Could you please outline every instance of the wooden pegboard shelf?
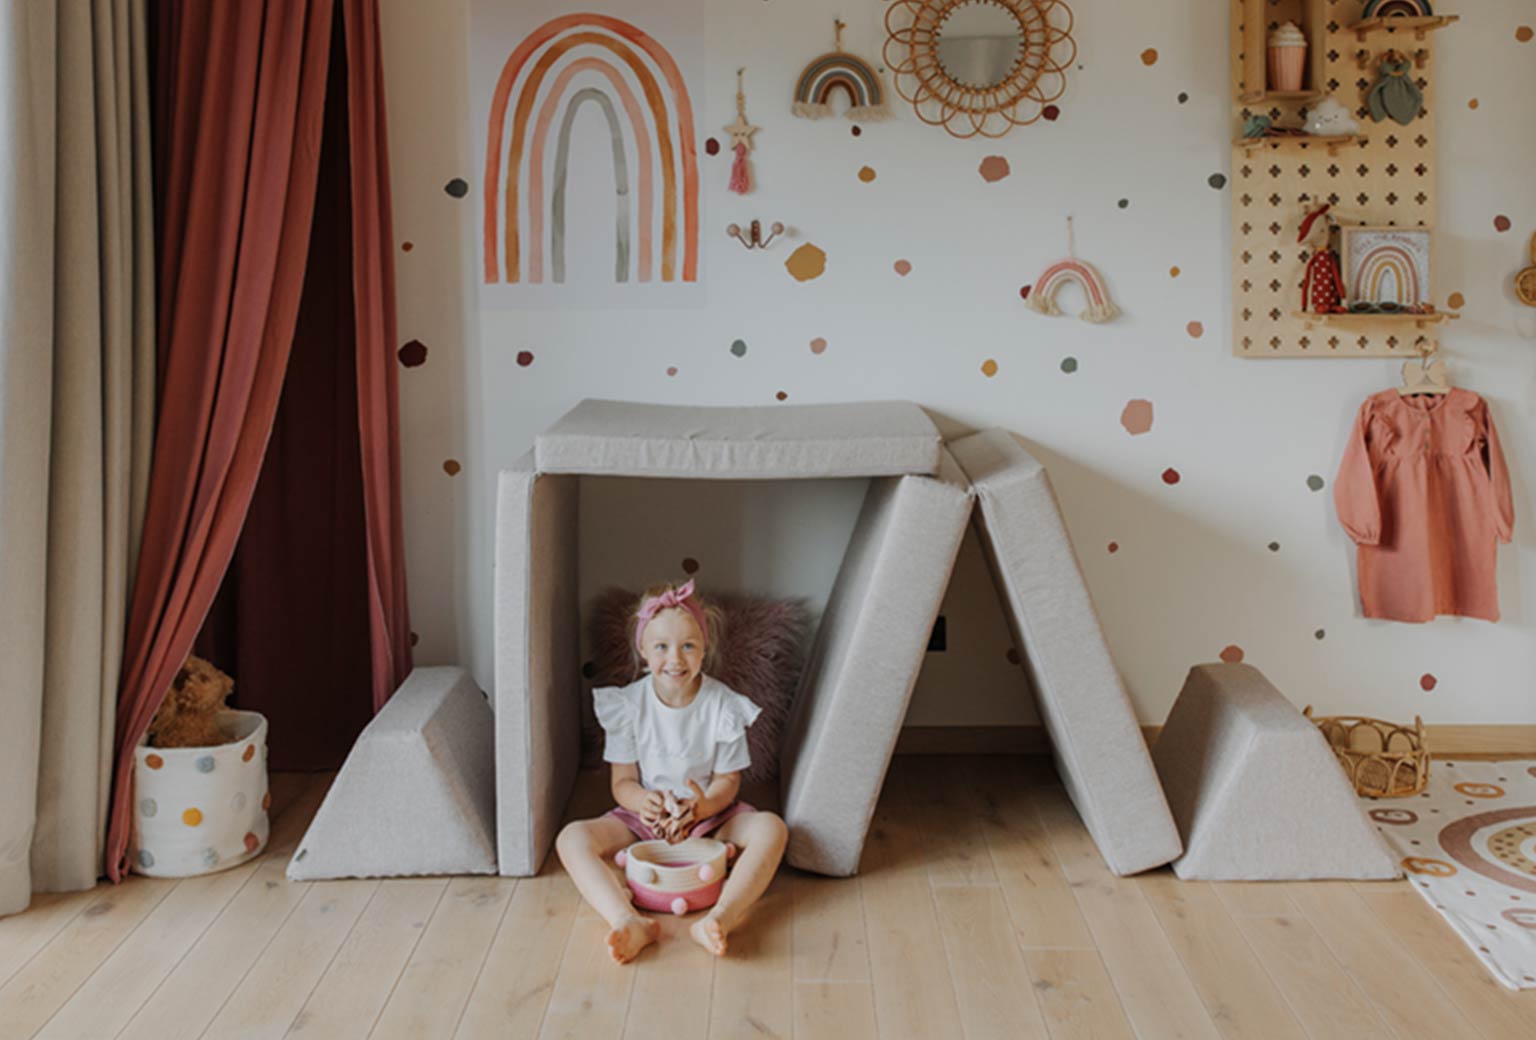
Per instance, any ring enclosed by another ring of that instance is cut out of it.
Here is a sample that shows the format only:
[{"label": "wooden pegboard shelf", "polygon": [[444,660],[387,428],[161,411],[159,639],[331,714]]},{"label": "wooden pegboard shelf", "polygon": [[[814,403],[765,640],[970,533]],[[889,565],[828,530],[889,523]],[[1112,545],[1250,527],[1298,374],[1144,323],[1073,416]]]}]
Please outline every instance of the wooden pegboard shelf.
[{"label": "wooden pegboard shelf", "polygon": [[1292,102],[1314,100],[1325,96],[1325,92],[1320,90],[1281,91],[1266,90],[1246,93],[1242,95],[1241,100],[1247,104],[1262,102]]},{"label": "wooden pegboard shelf", "polygon": [[1340,148],[1350,145],[1360,146],[1369,143],[1369,136],[1362,134],[1348,135],[1265,136],[1252,138],[1244,137],[1235,140],[1234,145],[1243,149],[1249,155],[1266,145],[1287,146],[1296,145],[1323,146],[1330,156],[1337,155]]},{"label": "wooden pegboard shelf", "polygon": [[1428,33],[1446,27],[1460,20],[1458,15],[1441,16],[1373,18],[1361,21],[1345,27],[1344,31],[1354,33],[1359,41],[1364,42],[1370,33],[1385,30],[1400,30],[1413,32],[1415,40],[1423,41]]},{"label": "wooden pegboard shelf", "polygon": [[1429,314],[1392,314],[1368,313],[1324,314],[1311,312],[1295,311],[1291,315],[1309,328],[1320,325],[1355,330],[1385,326],[1392,327],[1412,327],[1420,330],[1444,324],[1448,321],[1458,319],[1459,315],[1447,312],[1437,312]]}]

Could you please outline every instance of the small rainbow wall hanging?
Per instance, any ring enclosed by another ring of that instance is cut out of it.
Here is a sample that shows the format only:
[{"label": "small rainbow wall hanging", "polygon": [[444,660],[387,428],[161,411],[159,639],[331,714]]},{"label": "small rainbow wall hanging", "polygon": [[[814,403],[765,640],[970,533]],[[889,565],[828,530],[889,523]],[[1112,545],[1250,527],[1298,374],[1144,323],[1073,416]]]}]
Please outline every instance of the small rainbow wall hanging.
[{"label": "small rainbow wall hanging", "polygon": [[1369,0],[1362,13],[1362,19],[1400,17],[1430,17],[1433,13],[1431,3],[1427,0]]},{"label": "small rainbow wall hanging", "polygon": [[1109,296],[1106,284],[1097,270],[1087,262],[1070,257],[1052,263],[1036,280],[1026,303],[1031,310],[1044,315],[1055,316],[1062,314],[1056,302],[1056,296],[1065,285],[1075,282],[1082,287],[1088,306],[1079,316],[1084,321],[1098,323],[1110,321],[1120,313]]},{"label": "small rainbow wall hanging", "polygon": [[808,64],[797,81],[792,109],[793,114],[802,118],[819,119],[832,116],[831,94],[841,88],[847,93],[850,103],[845,115],[852,120],[867,121],[889,118],[886,96],[876,72],[866,61],[841,49],[841,33],[846,23],[835,20],[835,51],[820,56]]}]

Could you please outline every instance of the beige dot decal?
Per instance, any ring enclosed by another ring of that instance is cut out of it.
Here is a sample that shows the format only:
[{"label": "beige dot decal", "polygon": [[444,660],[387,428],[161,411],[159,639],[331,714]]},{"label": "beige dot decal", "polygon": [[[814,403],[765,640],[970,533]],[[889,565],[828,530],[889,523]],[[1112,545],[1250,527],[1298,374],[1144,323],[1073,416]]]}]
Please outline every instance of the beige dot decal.
[{"label": "beige dot decal", "polygon": [[1144,65],[1149,67],[1155,64],[1158,59],[1158,51],[1154,48],[1148,48],[1141,53],[1141,59]]},{"label": "beige dot decal", "polygon": [[1182,270],[1177,266],[1171,266],[1169,270],[1169,276],[1172,278],[1178,278]]},{"label": "beige dot decal", "polygon": [[1121,424],[1130,435],[1135,436],[1147,433],[1152,428],[1153,420],[1153,406],[1151,401],[1143,399],[1133,399],[1126,404],[1122,412],[1120,419]]},{"label": "beige dot decal", "polygon": [[893,268],[898,275],[904,277],[908,275],[912,269],[912,265],[907,259],[899,259],[894,263]]},{"label": "beige dot decal", "polygon": [[1005,157],[995,155],[984,158],[980,164],[979,169],[980,176],[988,183],[994,183],[1007,177],[1011,172],[1009,163]]},{"label": "beige dot decal", "polygon": [[1187,324],[1186,328],[1188,335],[1192,338],[1198,339],[1203,336],[1204,328],[1202,323],[1198,321],[1192,321]]},{"label": "beige dot decal", "polygon": [[785,265],[790,275],[800,282],[812,280],[822,275],[825,271],[827,257],[825,252],[813,244],[805,243],[796,249],[786,261]]},{"label": "beige dot decal", "polygon": [[981,371],[983,375],[989,378],[994,377],[999,369],[996,361],[989,358],[982,363],[981,367]]},{"label": "beige dot decal", "polygon": [[818,355],[824,353],[827,348],[827,342],[825,338],[819,337],[811,340],[809,345],[812,353]]},{"label": "beige dot decal", "polygon": [[857,175],[860,181],[866,183],[870,183],[877,179],[877,172],[871,167],[866,165],[859,170]]},{"label": "beige dot decal", "polygon": [[1462,293],[1458,292],[1452,292],[1448,298],[1447,303],[1448,307],[1452,309],[1459,309],[1465,306],[1465,299]]},{"label": "beige dot decal", "polygon": [[462,469],[461,465],[457,460],[449,459],[444,461],[442,468],[447,475],[452,476],[457,475]]},{"label": "beige dot decal", "polygon": [[1226,663],[1241,663],[1244,659],[1244,652],[1242,648],[1236,645],[1229,645],[1220,652],[1220,659]]}]

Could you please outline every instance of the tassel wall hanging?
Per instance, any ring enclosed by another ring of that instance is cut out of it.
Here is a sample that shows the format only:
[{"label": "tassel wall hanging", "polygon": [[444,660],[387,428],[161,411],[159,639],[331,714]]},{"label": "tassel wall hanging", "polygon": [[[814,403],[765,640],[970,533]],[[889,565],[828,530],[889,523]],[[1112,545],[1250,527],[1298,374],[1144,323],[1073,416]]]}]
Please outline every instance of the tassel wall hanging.
[{"label": "tassel wall hanging", "polygon": [[738,68],[738,89],[736,95],[737,119],[723,129],[731,135],[731,146],[734,154],[728,186],[729,190],[738,194],[747,194],[751,189],[752,183],[747,156],[753,147],[753,134],[760,128],[749,123],[746,117],[743,81],[744,69]]}]

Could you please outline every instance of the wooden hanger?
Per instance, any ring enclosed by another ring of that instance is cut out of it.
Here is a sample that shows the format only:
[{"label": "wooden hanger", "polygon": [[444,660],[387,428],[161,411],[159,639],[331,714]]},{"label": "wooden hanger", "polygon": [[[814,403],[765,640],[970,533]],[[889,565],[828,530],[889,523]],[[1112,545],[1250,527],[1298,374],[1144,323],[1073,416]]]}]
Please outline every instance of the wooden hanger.
[{"label": "wooden hanger", "polygon": [[1437,359],[1430,363],[1433,350],[1422,350],[1420,361],[1416,363],[1411,361],[1404,362],[1402,369],[1403,385],[1397,388],[1400,395],[1428,394],[1441,395],[1448,394],[1452,388],[1449,381],[1445,361]]}]

